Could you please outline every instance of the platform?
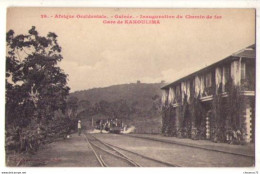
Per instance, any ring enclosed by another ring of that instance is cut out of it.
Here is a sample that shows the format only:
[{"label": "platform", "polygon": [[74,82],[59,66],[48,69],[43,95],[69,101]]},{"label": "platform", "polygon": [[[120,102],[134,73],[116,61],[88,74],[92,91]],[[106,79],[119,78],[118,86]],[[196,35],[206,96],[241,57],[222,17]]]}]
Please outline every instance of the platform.
[{"label": "platform", "polygon": [[253,143],[248,144],[244,145],[238,145],[223,143],[215,143],[211,141],[207,140],[194,140],[186,138],[168,137],[156,134],[127,134],[127,136],[131,136],[149,139],[152,140],[162,141],[164,142],[187,146],[196,147],[203,149],[207,149],[217,151],[234,154],[242,155],[251,157],[255,157],[255,144]]}]

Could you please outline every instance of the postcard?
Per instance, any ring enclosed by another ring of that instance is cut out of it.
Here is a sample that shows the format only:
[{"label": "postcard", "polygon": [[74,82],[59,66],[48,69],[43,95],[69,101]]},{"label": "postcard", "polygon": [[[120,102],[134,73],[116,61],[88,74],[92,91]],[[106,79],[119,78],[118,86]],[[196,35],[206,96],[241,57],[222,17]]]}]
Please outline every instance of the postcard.
[{"label": "postcard", "polygon": [[250,8],[130,8],[17,7],[16,7],[7,8],[6,30],[5,113],[5,167],[39,167],[43,168],[54,167],[157,167],[180,168],[195,167],[248,168],[253,169],[256,165],[255,153],[256,131],[256,9]]}]

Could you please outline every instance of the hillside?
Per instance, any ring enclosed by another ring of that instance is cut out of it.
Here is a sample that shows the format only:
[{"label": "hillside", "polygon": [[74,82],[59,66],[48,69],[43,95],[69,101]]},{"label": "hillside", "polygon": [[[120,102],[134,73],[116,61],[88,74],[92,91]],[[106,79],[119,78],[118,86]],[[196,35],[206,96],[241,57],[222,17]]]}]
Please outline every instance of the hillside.
[{"label": "hillside", "polygon": [[161,91],[160,88],[165,85],[163,84],[165,83],[155,83],[151,84],[143,83],[132,83],[128,84],[125,84],[109,86],[110,87],[96,88],[85,90],[77,91],[70,94],[76,97],[80,100],[87,99],[90,101],[96,102],[100,100],[114,101],[119,99],[126,98],[131,99],[143,97],[148,97],[158,94],[156,95],[161,95]]},{"label": "hillside", "polygon": [[132,83],[130,84],[115,85],[111,86],[102,88],[95,88],[87,90],[77,91],[70,94],[70,97],[76,97],[78,100],[78,105],[77,112],[79,116],[83,119],[91,120],[91,118],[97,119],[102,118],[110,118],[116,117],[122,119],[125,123],[129,125],[133,125],[137,128],[136,132],[156,132],[160,129],[161,123],[160,111],[159,110],[160,104],[161,92],[160,88],[166,84],[162,83],[147,84],[143,83]]}]

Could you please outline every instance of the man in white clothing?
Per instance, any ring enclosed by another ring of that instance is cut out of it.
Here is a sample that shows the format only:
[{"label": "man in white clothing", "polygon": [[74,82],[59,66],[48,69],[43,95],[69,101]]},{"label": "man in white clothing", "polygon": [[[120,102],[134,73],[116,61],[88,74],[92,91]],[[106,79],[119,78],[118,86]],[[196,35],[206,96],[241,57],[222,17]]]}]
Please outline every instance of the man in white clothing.
[{"label": "man in white clothing", "polygon": [[79,119],[78,124],[78,136],[82,135],[81,134],[81,121]]}]

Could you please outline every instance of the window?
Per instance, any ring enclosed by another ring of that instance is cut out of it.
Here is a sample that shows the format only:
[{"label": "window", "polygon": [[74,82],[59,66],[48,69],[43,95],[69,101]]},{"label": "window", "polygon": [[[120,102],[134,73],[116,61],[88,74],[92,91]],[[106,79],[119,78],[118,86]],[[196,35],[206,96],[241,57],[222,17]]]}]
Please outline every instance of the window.
[{"label": "window", "polygon": [[175,92],[176,96],[176,100],[178,104],[181,100],[181,94],[180,85],[177,85],[176,88],[176,94]]},{"label": "window", "polygon": [[242,62],[241,65],[241,80],[247,79],[246,78],[246,66],[245,62]]},{"label": "window", "polygon": [[180,85],[176,86],[176,96],[180,97],[179,96],[181,95],[180,90],[180,86],[178,86]]},{"label": "window", "polygon": [[224,74],[225,84],[230,78],[230,67],[229,66],[225,66],[224,69]]},{"label": "window", "polygon": [[212,85],[212,73],[208,73],[206,76],[206,87],[211,87]]}]

